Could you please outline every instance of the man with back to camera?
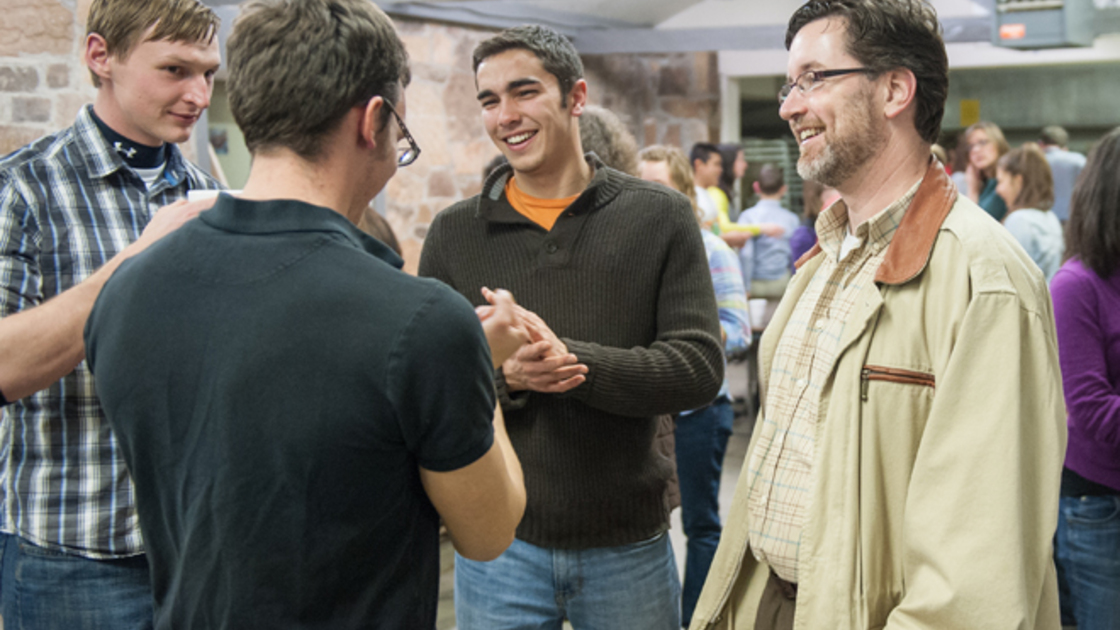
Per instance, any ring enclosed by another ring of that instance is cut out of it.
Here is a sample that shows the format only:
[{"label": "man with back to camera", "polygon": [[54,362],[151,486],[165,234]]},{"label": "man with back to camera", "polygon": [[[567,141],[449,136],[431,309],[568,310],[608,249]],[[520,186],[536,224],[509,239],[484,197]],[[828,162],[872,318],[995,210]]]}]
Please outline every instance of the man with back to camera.
[{"label": "man with back to camera", "polygon": [[600,628],[677,629],[680,624],[680,586],[669,538],[666,485],[673,463],[653,446],[659,416],[708,404],[720,390],[723,364],[717,310],[705,252],[688,199],[677,193],[609,169],[582,150],[577,121],[588,99],[580,58],[571,43],[547,27],[521,26],[501,33],[476,47],[473,58],[484,127],[508,161],[485,180],[481,194],[442,211],[431,224],[419,265],[420,274],[441,279],[478,304],[481,286],[502,286],[516,293],[534,340],[505,362],[496,380],[512,443],[524,467],[528,504],[514,544],[490,564],[456,559],[455,609],[460,630],[558,626],[566,617],[577,630]]},{"label": "man with back to camera", "polygon": [[85,330],[90,360],[104,407],[135,479],[138,510],[151,564],[156,628],[278,628],[285,627],[435,629],[439,571],[438,527],[441,516],[459,553],[478,560],[494,558],[508,546],[524,508],[524,485],[493,394],[493,369],[529,338],[504,290],[476,315],[466,300],[440,283],[403,274],[400,257],[353,225],[395,172],[420,154],[406,128],[404,88],[410,78],[405,50],[388,17],[367,0],[264,0],[245,4],[228,42],[230,107],[254,158],[249,178],[238,198],[222,195],[209,212],[119,269],[99,296]]},{"label": "man with back to camera", "polygon": [[1054,185],[1054,203],[1052,210],[1064,225],[1069,217],[1069,206],[1075,184],[1081,171],[1086,163],[1086,156],[1068,150],[1068,134],[1064,128],[1055,125],[1045,127],[1041,132],[1038,143],[1043,150],[1051,169]]},{"label": "man with back to camera", "polygon": [[3,530],[14,535],[3,537],[3,617],[8,627],[59,628],[95,627],[145,628],[151,625],[151,587],[134,505],[132,484],[117,444],[104,419],[85,358],[82,328],[99,290],[118,265],[197,214],[205,204],[186,204],[187,190],[218,188],[216,180],[185,160],[174,143],[186,142],[197,119],[209,105],[213,76],[220,63],[215,12],[195,0],[95,0],[90,4],[84,59],[97,90],[93,105],[82,108],[72,126],[40,139],[0,160],[0,400],[13,402],[3,410]]},{"label": "man with back to camera", "polygon": [[692,629],[842,629],[1059,628],[1058,603],[1052,552],[1065,431],[1052,310],[1044,278],[1006,231],[956,189],[928,149],[938,134],[948,87],[947,58],[935,11],[921,0],[811,0],[794,13],[787,32],[788,83],[780,90],[781,112],[800,144],[799,175],[836,188],[842,197],[817,219],[819,242],[804,258],[761,342],[760,361],[765,397],[720,545],[692,623]]},{"label": "man with back to camera", "polygon": [[753,184],[753,189],[760,199],[758,203],[744,211],[739,218],[740,224],[770,224],[777,227],[772,233],[755,237],[752,248],[743,248],[741,258],[745,288],[752,298],[763,298],[778,301],[784,292],[790,277],[790,238],[800,223],[798,216],[781,206],[781,201],[787,190],[782,169],[774,164],[766,164],[760,171],[758,180]]}]

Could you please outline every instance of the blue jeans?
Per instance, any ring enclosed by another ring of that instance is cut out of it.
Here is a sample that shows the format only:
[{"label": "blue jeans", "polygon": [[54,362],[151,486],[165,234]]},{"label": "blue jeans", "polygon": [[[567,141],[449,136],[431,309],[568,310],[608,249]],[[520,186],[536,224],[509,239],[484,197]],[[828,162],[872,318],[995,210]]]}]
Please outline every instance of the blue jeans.
[{"label": "blue jeans", "polygon": [[15,535],[5,536],[2,560],[2,615],[5,628],[45,630],[151,630],[153,626],[153,602],[146,557],[142,555],[118,560],[98,561],[36,546]]},{"label": "blue jeans", "polygon": [[680,630],[680,588],[672,547],[667,533],[652,539],[624,546],[579,550],[545,549],[517,539],[500,557],[490,562],[475,562],[456,555],[454,597],[458,630],[561,630],[563,619],[568,619],[575,630]]},{"label": "blue jeans", "polygon": [[1078,630],[1120,630],[1120,495],[1101,496],[1062,497],[1055,543],[1055,556],[1059,582],[1063,625],[1076,623]]},{"label": "blue jeans", "polygon": [[687,539],[687,550],[682,599],[682,620],[685,626],[689,624],[720,539],[722,529],[719,514],[719,491],[723,460],[732,430],[734,415],[731,404],[724,396],[709,406],[678,418],[675,433],[676,457],[681,496],[682,522]]}]

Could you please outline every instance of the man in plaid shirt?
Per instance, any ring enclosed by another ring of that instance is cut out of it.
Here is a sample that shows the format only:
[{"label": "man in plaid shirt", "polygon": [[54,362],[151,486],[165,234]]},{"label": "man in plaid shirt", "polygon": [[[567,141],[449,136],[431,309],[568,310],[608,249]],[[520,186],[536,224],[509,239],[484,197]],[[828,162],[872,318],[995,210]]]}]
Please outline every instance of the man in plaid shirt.
[{"label": "man in plaid shirt", "polygon": [[0,404],[5,405],[0,430],[3,532],[3,619],[8,626],[41,628],[151,628],[151,593],[129,475],[96,397],[93,379],[86,365],[82,330],[96,295],[120,263],[195,216],[201,208],[184,200],[188,189],[217,189],[217,182],[183,158],[175,144],[187,140],[196,121],[209,104],[213,76],[219,65],[218,16],[196,0],[94,0],[90,9],[84,57],[98,91],[94,104],[83,109],[73,125],[0,159]]}]

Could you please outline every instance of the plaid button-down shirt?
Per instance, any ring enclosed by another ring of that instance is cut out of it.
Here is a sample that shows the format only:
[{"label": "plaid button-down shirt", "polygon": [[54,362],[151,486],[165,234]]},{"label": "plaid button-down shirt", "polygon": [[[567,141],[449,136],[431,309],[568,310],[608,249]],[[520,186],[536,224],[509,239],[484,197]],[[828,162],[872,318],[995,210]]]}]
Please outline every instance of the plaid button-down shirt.
[{"label": "plaid button-down shirt", "polygon": [[[187,189],[216,189],[220,185],[203,171],[187,162],[173,145],[163,174],[150,189],[103,138],[86,106],[71,127],[41,139],[0,160],[0,318],[31,308],[83,281],[138,237],[157,209],[185,197]],[[34,543],[96,559],[123,557],[143,553],[131,482],[122,455],[99,406],[92,377],[84,360],[74,371],[50,387],[5,407],[0,425],[4,531],[13,532]]]},{"label": "plaid button-down shirt", "polygon": [[[781,579],[796,583],[800,537],[809,494],[821,392],[832,371],[843,329],[862,288],[873,281],[893,236],[918,188],[920,180],[902,197],[855,229],[858,245],[850,248],[843,246],[849,231],[846,205],[839,201],[820,216],[816,226],[824,258],[797,302],[775,350],[760,434],[749,461],[750,544],[756,558],[769,564]],[[845,421],[841,417],[827,421]]]}]

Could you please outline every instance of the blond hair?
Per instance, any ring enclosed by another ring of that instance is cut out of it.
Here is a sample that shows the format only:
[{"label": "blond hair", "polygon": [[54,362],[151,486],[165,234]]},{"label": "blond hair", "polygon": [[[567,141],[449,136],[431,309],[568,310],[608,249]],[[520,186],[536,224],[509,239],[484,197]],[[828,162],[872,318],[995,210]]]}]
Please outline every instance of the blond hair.
[{"label": "blond hair", "polygon": [[638,155],[639,162],[664,162],[668,166],[670,178],[675,188],[689,198],[698,221],[702,219],[697,203],[694,181],[691,167],[685,154],[680,148],[664,145],[652,145],[641,150]]}]

